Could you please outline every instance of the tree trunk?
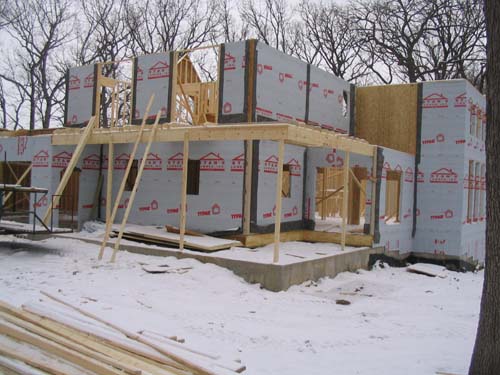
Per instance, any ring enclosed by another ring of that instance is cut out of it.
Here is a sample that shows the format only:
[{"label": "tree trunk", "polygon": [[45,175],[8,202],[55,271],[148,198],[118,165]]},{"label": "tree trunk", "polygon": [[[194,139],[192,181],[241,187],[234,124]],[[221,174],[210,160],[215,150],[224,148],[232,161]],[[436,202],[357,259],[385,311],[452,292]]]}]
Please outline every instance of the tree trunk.
[{"label": "tree trunk", "polygon": [[487,23],[488,50],[487,55],[487,123],[486,152],[487,207],[485,273],[478,330],[473,354],[469,371],[469,375],[495,375],[500,374],[500,225],[500,175],[498,166],[500,165],[500,62],[498,58],[500,51],[500,2],[496,0],[485,0],[485,11]]}]

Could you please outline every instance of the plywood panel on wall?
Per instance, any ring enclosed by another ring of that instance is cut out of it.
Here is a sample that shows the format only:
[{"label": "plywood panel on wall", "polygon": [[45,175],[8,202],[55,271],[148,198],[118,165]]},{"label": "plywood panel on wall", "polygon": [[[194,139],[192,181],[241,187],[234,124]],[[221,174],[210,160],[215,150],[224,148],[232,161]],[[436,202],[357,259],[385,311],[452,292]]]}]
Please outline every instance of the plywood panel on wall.
[{"label": "plywood panel on wall", "polygon": [[416,150],[418,98],[418,84],[404,84],[402,85],[396,85],[365,87],[360,87],[356,89],[356,107],[355,114],[356,118],[355,133],[357,137],[365,139],[371,143],[408,153],[415,154]]}]

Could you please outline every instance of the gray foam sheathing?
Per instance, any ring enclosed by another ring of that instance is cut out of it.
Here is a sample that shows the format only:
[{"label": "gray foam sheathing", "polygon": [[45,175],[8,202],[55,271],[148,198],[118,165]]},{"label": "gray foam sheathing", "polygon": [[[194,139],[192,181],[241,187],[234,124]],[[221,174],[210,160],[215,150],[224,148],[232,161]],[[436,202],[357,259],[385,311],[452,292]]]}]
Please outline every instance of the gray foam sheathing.
[{"label": "gray foam sheathing", "polygon": [[242,42],[224,43],[223,76],[221,102],[221,118],[222,122],[227,122],[226,119],[233,118],[245,115],[245,85],[246,47],[246,42]]},{"label": "gray foam sheathing", "polygon": [[90,119],[93,113],[95,86],[95,65],[86,65],[88,66],[74,67],[70,68],[68,73],[67,96],[66,102],[67,104],[65,112],[66,116],[65,121],[65,126],[76,126],[86,124]]},{"label": "gray foam sheathing", "polygon": [[[351,108],[349,103],[351,102],[351,85],[347,82],[328,73],[316,67],[310,66],[310,73],[309,96],[308,122],[313,125],[332,130],[344,133],[348,133],[350,128],[350,117]],[[344,112],[343,104],[344,100],[344,93],[346,94],[349,102]]]},{"label": "gray foam sheathing", "polygon": [[[193,142],[190,144],[189,159],[200,159],[201,165],[199,195],[187,195],[187,225],[189,229],[205,232],[232,230],[241,227],[242,215],[242,207],[241,202],[243,190],[244,158],[244,142]],[[179,225],[181,188],[183,146],[180,141],[170,143],[155,143],[151,148],[148,159],[128,222],[146,225]],[[117,195],[119,184],[124,174],[124,170],[133,145],[116,145],[113,178],[113,198]],[[117,222],[122,219],[131,191],[125,191],[117,215]],[[144,145],[140,145],[135,159],[140,159],[144,151]],[[102,216],[107,203],[104,199],[101,206]],[[104,176],[104,190],[106,185],[106,170]]]},{"label": "gray foam sheathing", "polygon": [[[261,141],[259,148],[259,161],[256,222],[257,226],[265,226],[274,224],[276,212],[276,182],[278,167],[277,159],[278,143],[271,141]],[[290,145],[285,145],[284,164],[289,164],[291,172],[291,197],[282,197],[282,214],[281,219],[283,223],[298,221],[302,221],[303,182],[304,174],[303,167],[305,159],[305,147]]]},{"label": "gray foam sheathing", "polygon": [[271,119],[285,122],[298,121],[305,122],[306,108],[307,74],[307,64],[293,57],[289,56],[262,43],[257,43],[257,52],[256,113],[261,116]]},{"label": "gray foam sheathing", "polygon": [[149,112],[148,119],[153,120],[156,116],[157,112],[161,110],[161,120],[166,121],[170,110],[169,97],[169,89],[171,69],[170,64],[170,55],[168,52],[140,56],[136,58],[136,64],[134,78],[134,96],[133,121],[140,121],[144,115],[148,103],[152,94],[156,96]]}]

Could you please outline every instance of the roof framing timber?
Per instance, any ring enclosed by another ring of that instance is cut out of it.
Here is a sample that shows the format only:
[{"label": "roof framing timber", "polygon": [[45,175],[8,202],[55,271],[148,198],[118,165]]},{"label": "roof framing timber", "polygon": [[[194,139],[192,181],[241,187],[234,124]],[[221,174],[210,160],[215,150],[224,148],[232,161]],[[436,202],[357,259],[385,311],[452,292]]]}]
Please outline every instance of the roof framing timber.
[{"label": "roof framing timber", "polygon": [[[311,147],[324,147],[333,148],[373,157],[374,146],[361,139],[334,132],[309,127],[290,124],[272,123],[217,125],[189,126],[185,124],[168,123],[159,126],[154,137],[154,142],[180,142],[184,140],[184,134],[188,132],[190,141],[234,141],[257,140],[271,140],[276,141],[283,140],[288,144]],[[88,140],[87,144],[106,144],[111,143],[116,144],[133,143],[137,138],[140,129],[136,126],[123,126],[125,127],[104,128],[94,129]],[[83,129],[57,129],[52,136],[52,145],[76,145],[81,138]],[[147,143],[151,129],[144,129],[140,142]]]}]

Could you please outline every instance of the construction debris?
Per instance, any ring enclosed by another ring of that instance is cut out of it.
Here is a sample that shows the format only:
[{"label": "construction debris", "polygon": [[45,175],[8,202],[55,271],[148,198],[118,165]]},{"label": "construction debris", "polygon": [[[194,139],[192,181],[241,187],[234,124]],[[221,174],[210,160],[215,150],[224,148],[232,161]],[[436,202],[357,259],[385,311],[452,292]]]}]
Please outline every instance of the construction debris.
[{"label": "construction debris", "polygon": [[110,375],[127,374],[226,375],[239,373],[245,371],[245,366],[237,361],[226,360],[214,353],[206,353],[183,344],[176,336],[169,336],[145,330],[136,333],[120,327],[51,294],[41,293],[51,299],[66,307],[62,308],[49,301],[28,305],[18,308],[0,301],[0,372],[10,373],[51,374],[89,374]]},{"label": "construction debris", "polygon": [[446,278],[447,276],[446,272],[446,268],[441,266],[431,264],[417,263],[418,264],[414,264],[407,267],[407,271],[413,273],[424,275],[431,277],[435,277]]}]

